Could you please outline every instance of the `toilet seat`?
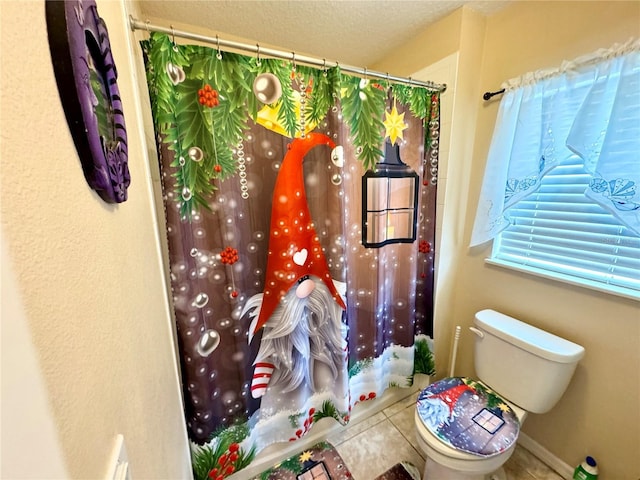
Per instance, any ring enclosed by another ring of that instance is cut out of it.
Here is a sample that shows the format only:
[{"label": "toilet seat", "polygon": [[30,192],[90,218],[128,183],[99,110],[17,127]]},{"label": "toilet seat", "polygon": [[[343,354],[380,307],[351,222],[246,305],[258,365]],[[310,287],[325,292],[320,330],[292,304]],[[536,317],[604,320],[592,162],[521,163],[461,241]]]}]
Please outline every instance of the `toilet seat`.
[{"label": "toilet seat", "polygon": [[520,419],[527,413],[505,400],[483,383],[469,378],[452,377],[441,380],[430,385],[419,394],[416,411],[416,425],[419,435],[434,450],[450,459],[473,461],[501,455],[515,446],[520,426]]},{"label": "toilet seat", "polygon": [[471,461],[483,458],[476,455],[471,454],[449,446],[432,433],[424,424],[417,410],[415,411],[415,418],[416,428],[420,437],[433,449],[439,453],[447,457],[452,458]]},{"label": "toilet seat", "polygon": [[490,457],[483,457],[463,452],[448,446],[426,428],[420,419],[416,410],[416,438],[421,449],[426,455],[426,457],[436,463],[454,471],[463,473],[471,478],[476,475],[481,476],[494,472],[500,468],[511,456],[515,450],[515,443],[498,455]]}]

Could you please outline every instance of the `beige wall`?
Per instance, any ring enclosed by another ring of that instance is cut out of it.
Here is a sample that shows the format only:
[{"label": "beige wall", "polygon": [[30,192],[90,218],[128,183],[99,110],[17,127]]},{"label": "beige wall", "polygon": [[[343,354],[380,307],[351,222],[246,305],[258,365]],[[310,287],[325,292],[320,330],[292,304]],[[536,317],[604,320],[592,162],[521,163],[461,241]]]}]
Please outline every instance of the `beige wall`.
[{"label": "beige wall", "polygon": [[[377,66],[385,71],[391,64],[406,69],[395,73],[407,75],[425,66],[415,65],[416,57],[422,58],[421,49],[432,49],[440,43],[433,32],[442,35],[443,55],[427,55],[434,61],[451,54],[450,45],[457,45],[460,57],[453,111],[451,152],[449,156],[445,201],[438,214],[444,216],[440,240],[440,255],[456,259],[439,272],[438,288],[452,288],[442,302],[438,291],[436,311],[436,350],[440,376],[447,373],[442,363],[448,359],[453,325],[470,326],[474,312],[490,306],[583,345],[587,351],[566,394],[551,412],[543,415],[530,415],[523,428],[524,432],[567,464],[574,465],[589,453],[597,458],[603,478],[636,480],[640,475],[640,383],[640,304],[631,300],[543,279],[485,264],[484,260],[490,253],[490,246],[469,252],[468,246],[487,154],[499,102],[482,102],[481,93],[486,90],[496,90],[504,80],[538,69],[557,66],[564,60],[640,36],[640,2],[526,2],[513,4],[484,22],[465,12],[447,19],[446,30],[441,22],[418,38],[429,40],[422,47],[414,41]],[[459,351],[457,374],[473,374],[472,337],[464,332]],[[451,19],[460,22],[460,28],[451,25]],[[476,54],[481,60],[479,65],[472,61]],[[463,143],[456,154],[453,146]]]},{"label": "beige wall", "polygon": [[[108,25],[114,56],[116,61],[129,138],[129,164],[132,180],[128,201],[118,206],[106,205],[86,184],[60,103],[49,53],[43,2],[0,2],[1,40],[1,207],[2,236],[11,260],[23,305],[6,308],[3,298],[2,324],[18,321],[23,310],[30,339],[6,338],[3,327],[3,342],[22,342],[26,355],[33,344],[51,408],[51,416],[70,478],[105,478],[117,433],[123,434],[134,478],[175,479],[192,476],[172,336],[172,322],[166,298],[152,199],[135,82],[132,77],[130,35],[122,2],[98,0],[99,12]],[[5,440],[17,438],[26,432],[3,422],[3,456],[11,454]],[[44,460],[38,436],[32,436],[30,458],[35,464]],[[28,404],[14,411],[4,411],[7,404],[3,401],[3,416],[29,417]],[[8,371],[19,366],[2,363],[3,379]],[[26,397],[39,394],[36,388],[21,392]],[[20,478],[29,478],[27,467]],[[47,478],[57,478],[56,469]]]},{"label": "beige wall", "polygon": [[[481,305],[494,306],[583,345],[586,353],[565,396],[553,410],[545,415],[531,415],[524,427],[524,431],[567,463],[574,464],[587,453],[593,455],[600,461],[603,478],[636,479],[640,476],[640,383],[640,304],[626,299],[487,266],[482,261],[490,252],[486,249],[465,255],[459,271],[460,287],[455,315],[466,319]],[[521,2],[488,20],[481,88],[494,89],[504,80],[533,70],[560,65],[561,61],[640,36],[640,2]],[[497,102],[483,105],[477,124],[471,190],[468,210],[473,211],[478,197],[484,164],[497,111]],[[466,222],[466,239],[470,238],[473,219],[471,215]]]}]

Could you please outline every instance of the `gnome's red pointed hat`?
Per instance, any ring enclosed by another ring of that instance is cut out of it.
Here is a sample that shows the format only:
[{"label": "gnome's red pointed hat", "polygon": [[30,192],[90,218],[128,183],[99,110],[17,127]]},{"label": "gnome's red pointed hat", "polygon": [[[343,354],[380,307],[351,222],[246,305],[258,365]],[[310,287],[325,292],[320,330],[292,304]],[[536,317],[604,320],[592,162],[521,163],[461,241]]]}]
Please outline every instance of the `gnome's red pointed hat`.
[{"label": "gnome's red pointed hat", "polygon": [[436,398],[440,400],[446,404],[449,409],[450,415],[452,414],[456,404],[457,404],[459,398],[464,392],[469,391],[474,392],[474,390],[470,387],[465,384],[461,384],[456,386],[435,394],[430,395],[427,399],[432,399]]},{"label": "gnome's red pointed hat", "polygon": [[334,148],[335,144],[328,136],[316,133],[309,133],[303,138],[295,138],[291,143],[282,163],[276,182],[273,195],[269,246],[265,284],[261,308],[253,334],[257,332],[267,321],[280,301],[291,288],[307,276],[314,275],[323,281],[340,307],[347,309],[331,278],[325,256],[313,225],[305,190],[302,163],[305,155],[315,146],[324,145]]}]

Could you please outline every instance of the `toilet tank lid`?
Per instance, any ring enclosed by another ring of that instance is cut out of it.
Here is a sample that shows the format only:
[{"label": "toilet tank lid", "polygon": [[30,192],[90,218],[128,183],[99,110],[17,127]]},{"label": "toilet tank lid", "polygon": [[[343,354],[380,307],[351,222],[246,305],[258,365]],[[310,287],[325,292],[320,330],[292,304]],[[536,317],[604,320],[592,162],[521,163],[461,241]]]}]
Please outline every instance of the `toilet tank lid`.
[{"label": "toilet tank lid", "polygon": [[503,314],[490,309],[485,309],[475,314],[475,322],[476,326],[496,336],[540,357],[560,363],[571,363],[576,362],[582,358],[585,351],[583,347],[570,341]]}]

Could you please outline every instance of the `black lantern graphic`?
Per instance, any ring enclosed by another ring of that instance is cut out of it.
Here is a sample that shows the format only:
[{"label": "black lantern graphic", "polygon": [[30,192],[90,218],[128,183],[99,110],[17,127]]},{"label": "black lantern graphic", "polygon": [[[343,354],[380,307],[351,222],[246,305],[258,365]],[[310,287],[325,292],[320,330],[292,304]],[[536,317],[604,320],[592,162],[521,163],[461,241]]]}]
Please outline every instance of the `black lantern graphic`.
[{"label": "black lantern graphic", "polygon": [[377,163],[375,169],[367,171],[362,178],[362,189],[363,193],[362,206],[362,244],[366,247],[379,247],[394,243],[412,243],[416,240],[417,218],[418,188],[418,175],[408,166],[401,161],[399,154],[399,145],[391,143],[387,141],[385,145],[385,155],[381,162]]}]

